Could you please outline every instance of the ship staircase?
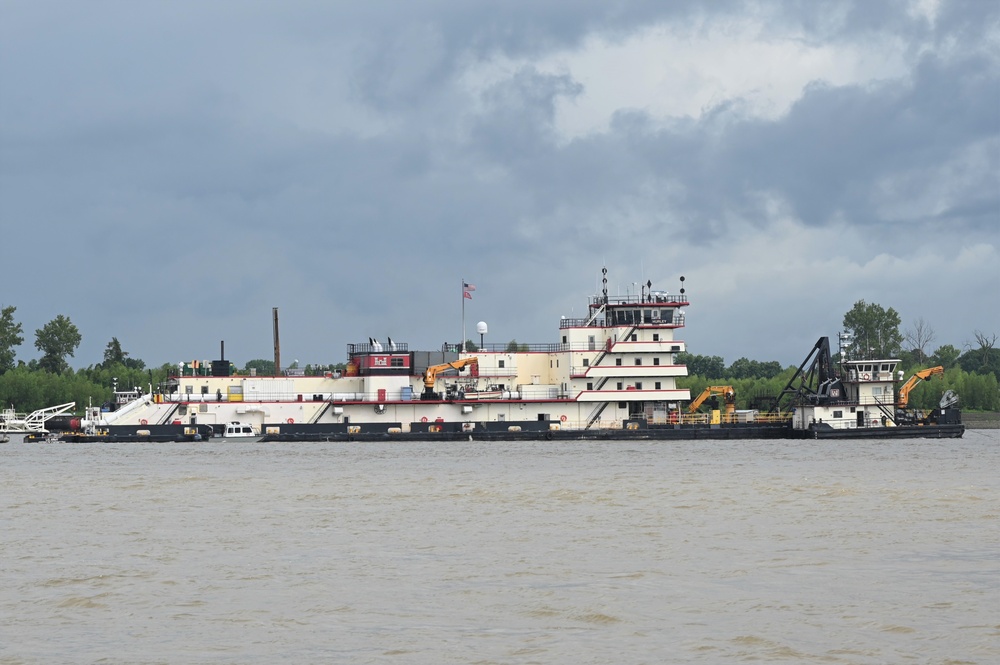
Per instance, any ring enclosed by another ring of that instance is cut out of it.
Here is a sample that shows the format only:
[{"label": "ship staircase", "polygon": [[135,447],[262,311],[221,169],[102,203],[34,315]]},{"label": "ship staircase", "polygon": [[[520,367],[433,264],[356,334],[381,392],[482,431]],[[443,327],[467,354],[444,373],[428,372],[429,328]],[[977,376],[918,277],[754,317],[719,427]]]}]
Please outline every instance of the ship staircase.
[{"label": "ship staircase", "polygon": [[[875,400],[876,405],[882,413],[885,418],[890,421],[895,422],[897,417],[894,406],[894,402],[888,403],[884,402],[876,397]],[[893,407],[891,411],[889,407]]]},{"label": "ship staircase", "polygon": [[157,425],[163,425],[167,424],[172,421],[174,414],[178,411],[180,404],[174,404],[170,410],[158,421]]},{"label": "ship staircase", "polygon": [[310,424],[314,424],[318,423],[325,413],[330,410],[333,405],[333,401],[327,401],[326,405],[310,420]]},{"label": "ship staircase", "polygon": [[[601,402],[596,405],[589,417],[585,429],[589,429],[597,423],[601,415],[608,405],[608,402]],[[598,366],[617,343],[612,341],[609,337],[604,349],[595,359],[591,366],[594,367]],[[594,386],[594,390],[601,390],[611,377],[605,376],[600,379]],[[628,340],[638,327],[638,325],[633,325],[619,340]],[[596,313],[590,320],[592,321],[597,315]]]},{"label": "ship staircase", "polygon": [[590,429],[599,419],[601,415],[609,403],[605,401],[597,404],[588,419],[585,429]]}]

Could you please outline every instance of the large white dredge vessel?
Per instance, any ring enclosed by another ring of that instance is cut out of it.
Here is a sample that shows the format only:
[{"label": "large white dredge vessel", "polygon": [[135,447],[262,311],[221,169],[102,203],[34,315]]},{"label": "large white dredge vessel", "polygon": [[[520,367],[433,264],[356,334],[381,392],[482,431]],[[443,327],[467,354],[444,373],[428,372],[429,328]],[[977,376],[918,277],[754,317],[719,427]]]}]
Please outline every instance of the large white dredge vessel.
[{"label": "large white dredge vessel", "polygon": [[[834,370],[827,340],[823,337],[770,409],[736,411],[733,390],[728,387],[712,387],[692,403],[689,389],[679,388],[676,381],[689,373],[677,358],[687,347],[674,333],[685,325],[683,276],[677,293],[653,289],[651,281],[625,296],[608,295],[606,268],[601,292],[589,298],[585,317],[559,319],[558,342],[543,344],[446,344],[434,351],[409,350],[407,343],[373,340],[347,345],[346,371],[310,376],[292,369],[274,377],[235,373],[228,360],[180,363],[178,374],[151,392],[116,392],[111,410],[91,409],[75,431],[63,437],[65,441],[190,440],[213,438],[259,438],[272,441],[342,440],[382,438],[521,439],[645,438],[649,439],[930,436],[943,438],[963,435],[955,402],[926,418],[913,416],[898,399],[893,371],[900,361],[846,361],[839,374]],[[709,414],[691,413],[712,391],[726,399],[724,416],[716,401]],[[870,367],[885,368],[880,375],[865,376]]]}]

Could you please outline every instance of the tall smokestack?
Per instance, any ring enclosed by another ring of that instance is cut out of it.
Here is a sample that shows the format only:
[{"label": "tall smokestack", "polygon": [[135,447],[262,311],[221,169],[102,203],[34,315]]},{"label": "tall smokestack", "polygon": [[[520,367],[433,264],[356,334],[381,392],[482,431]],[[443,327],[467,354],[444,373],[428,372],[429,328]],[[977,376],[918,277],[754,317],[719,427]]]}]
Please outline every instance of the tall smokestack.
[{"label": "tall smokestack", "polygon": [[274,352],[274,368],[275,375],[280,375],[281,370],[280,357],[279,325],[278,322],[278,307],[273,307],[273,330]]}]

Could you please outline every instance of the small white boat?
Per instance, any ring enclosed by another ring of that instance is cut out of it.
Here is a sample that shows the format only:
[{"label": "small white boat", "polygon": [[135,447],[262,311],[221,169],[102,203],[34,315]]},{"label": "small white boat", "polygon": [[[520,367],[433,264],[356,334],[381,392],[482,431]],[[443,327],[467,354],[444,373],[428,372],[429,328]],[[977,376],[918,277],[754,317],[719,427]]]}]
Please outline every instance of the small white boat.
[{"label": "small white boat", "polygon": [[244,439],[259,438],[261,434],[251,424],[238,421],[226,422],[224,433],[221,438],[226,439],[235,439],[240,438]]}]

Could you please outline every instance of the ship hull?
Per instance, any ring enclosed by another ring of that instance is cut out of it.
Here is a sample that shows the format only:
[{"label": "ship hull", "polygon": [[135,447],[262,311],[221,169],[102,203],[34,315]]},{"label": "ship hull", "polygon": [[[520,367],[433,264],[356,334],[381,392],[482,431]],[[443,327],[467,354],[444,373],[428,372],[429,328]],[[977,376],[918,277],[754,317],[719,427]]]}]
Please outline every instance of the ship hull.
[{"label": "ship hull", "polygon": [[815,425],[805,430],[791,430],[796,438],[829,440],[836,439],[896,439],[961,438],[966,430],[964,424],[914,425],[887,427],[837,429],[821,425]]}]

